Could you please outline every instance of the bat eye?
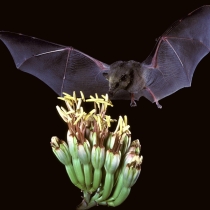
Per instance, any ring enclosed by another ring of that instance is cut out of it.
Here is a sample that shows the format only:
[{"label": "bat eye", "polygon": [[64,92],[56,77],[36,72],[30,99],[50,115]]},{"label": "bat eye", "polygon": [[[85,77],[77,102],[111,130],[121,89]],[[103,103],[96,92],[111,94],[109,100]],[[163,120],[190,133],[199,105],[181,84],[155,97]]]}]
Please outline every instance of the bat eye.
[{"label": "bat eye", "polygon": [[124,75],[126,74],[122,75],[120,81],[125,81],[126,79],[126,75]]},{"label": "bat eye", "polygon": [[116,83],[115,86],[116,89],[119,85],[119,83]]}]

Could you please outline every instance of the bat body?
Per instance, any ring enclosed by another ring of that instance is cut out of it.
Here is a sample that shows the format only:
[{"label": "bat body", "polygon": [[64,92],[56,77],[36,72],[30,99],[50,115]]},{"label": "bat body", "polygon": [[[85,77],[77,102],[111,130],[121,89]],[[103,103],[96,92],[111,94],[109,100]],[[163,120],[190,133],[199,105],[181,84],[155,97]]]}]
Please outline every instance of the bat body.
[{"label": "bat body", "polygon": [[138,100],[142,95],[149,100],[156,103],[159,108],[162,108],[158,101],[184,87],[189,87],[196,67],[203,57],[209,53],[210,49],[210,5],[206,5],[195,10],[173,24],[159,38],[153,50],[147,58],[141,63],[134,61],[118,61],[110,65],[108,65],[74,48],[61,45],[49,42],[20,34],[1,31],[0,38],[9,50],[18,69],[31,74],[39,78],[50,87],[60,96],[64,91],[70,94],[74,91],[79,92],[81,89],[86,97],[98,93],[99,95],[109,93],[113,99],[131,99],[131,107],[136,105],[134,100]]},{"label": "bat body", "polygon": [[[120,89],[124,89],[131,93],[131,96],[135,98],[145,97],[152,102],[155,102],[160,109],[161,105],[157,102],[161,99],[173,93],[182,88],[191,86],[192,77],[196,67],[203,57],[209,53],[210,49],[210,5],[206,5],[190,13],[185,17],[177,21],[169,28],[168,28],[158,40],[156,46],[146,60],[141,63],[133,61],[124,62],[120,61],[116,62],[110,66],[110,71],[103,74],[109,81],[109,90],[112,96]],[[132,98],[131,106],[136,106],[135,102]]]}]

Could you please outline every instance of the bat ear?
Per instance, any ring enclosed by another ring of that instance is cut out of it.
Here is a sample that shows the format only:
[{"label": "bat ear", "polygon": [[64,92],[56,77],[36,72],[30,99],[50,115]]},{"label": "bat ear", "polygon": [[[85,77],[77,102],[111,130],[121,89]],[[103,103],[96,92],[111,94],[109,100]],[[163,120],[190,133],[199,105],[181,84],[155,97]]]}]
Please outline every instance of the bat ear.
[{"label": "bat ear", "polygon": [[109,74],[108,76],[108,71],[105,71],[102,73],[104,77],[108,80]]}]

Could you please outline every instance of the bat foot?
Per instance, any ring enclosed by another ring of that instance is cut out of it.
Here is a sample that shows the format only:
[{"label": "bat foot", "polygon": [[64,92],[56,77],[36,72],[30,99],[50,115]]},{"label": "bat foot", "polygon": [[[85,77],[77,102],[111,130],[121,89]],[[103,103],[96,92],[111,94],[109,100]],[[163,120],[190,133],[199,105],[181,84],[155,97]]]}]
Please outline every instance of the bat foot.
[{"label": "bat foot", "polygon": [[162,106],[158,103],[160,102],[156,101],[156,104],[159,109],[162,109]]},{"label": "bat foot", "polygon": [[132,107],[136,107],[137,105],[138,104],[134,101],[136,100],[131,100],[130,106]]},{"label": "bat foot", "polygon": [[131,101],[130,106],[132,107],[136,107],[137,105],[134,99],[134,93],[130,93],[131,97]]}]

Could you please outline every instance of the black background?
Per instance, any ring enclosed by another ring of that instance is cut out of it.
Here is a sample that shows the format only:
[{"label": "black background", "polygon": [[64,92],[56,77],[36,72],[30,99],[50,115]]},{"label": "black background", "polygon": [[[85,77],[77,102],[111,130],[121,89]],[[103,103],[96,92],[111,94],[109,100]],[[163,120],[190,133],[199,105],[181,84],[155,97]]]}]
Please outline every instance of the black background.
[{"label": "black background", "polygon": [[[191,88],[184,88],[160,101],[163,109],[159,109],[145,98],[139,99],[137,108],[131,108],[128,101],[113,101],[114,107],[109,109],[108,113],[115,119],[120,115],[127,115],[131,127],[132,139],[139,139],[142,146],[141,154],[144,158],[141,175],[128,198],[118,209],[125,207],[144,210],[158,208],[164,209],[191,208],[207,209],[209,194],[209,154],[209,81],[210,53],[199,64],[194,74]],[[59,117],[55,108],[56,104],[61,104],[56,95],[47,85],[32,76],[17,70],[11,57],[5,46],[0,42],[1,100],[1,158],[1,183],[2,201],[6,201],[7,209],[15,208],[28,209],[36,208],[41,209],[47,208],[56,209],[74,209],[81,201],[81,192],[70,183],[64,168],[57,160],[51,150],[50,143],[50,137],[56,135],[61,138],[66,139],[66,125]],[[118,60],[130,60],[143,61],[151,51],[157,38],[176,20],[197,8],[210,2],[200,1],[196,4],[192,1],[188,4],[183,5],[183,1],[172,1],[167,3],[135,1],[109,3],[105,1],[98,1],[98,3],[65,1],[48,2],[29,1],[25,4],[3,3],[0,10],[0,29],[21,33],[64,45],[71,46],[105,63],[109,64]],[[108,207],[100,206],[96,209],[107,209]]]}]

